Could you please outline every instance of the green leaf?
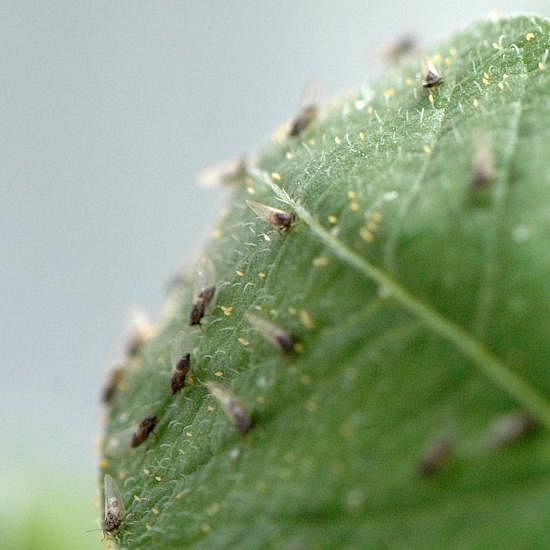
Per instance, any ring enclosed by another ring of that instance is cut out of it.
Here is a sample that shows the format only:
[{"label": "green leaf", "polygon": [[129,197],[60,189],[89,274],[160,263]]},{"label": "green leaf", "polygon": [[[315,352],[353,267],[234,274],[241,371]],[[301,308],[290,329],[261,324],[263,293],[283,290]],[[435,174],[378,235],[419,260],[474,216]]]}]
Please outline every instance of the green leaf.
[{"label": "green leaf", "polygon": [[[477,24],[430,52],[444,79],[442,87],[423,89],[420,61],[389,71],[378,85],[333,102],[299,138],[277,138],[249,175],[242,177],[208,252],[216,267],[216,303],[208,309],[201,328],[188,326],[190,309],[198,293],[184,283],[171,298],[156,336],[128,361],[109,413],[103,472],[119,479],[127,515],[115,537],[121,547],[284,548],[387,547],[542,548],[549,536],[550,484],[550,347],[550,160],[549,50],[550,22],[538,17],[516,17]],[[213,381],[230,392],[253,413],[254,427],[242,436],[203,384]],[[520,409],[539,423],[539,429],[498,449],[496,420]],[[495,178],[484,191],[473,188],[472,163],[482,135],[488,139],[494,156]],[[250,325],[248,313],[270,321],[300,339],[294,353],[284,354]],[[191,352],[191,371],[184,389],[172,397],[170,389],[172,346],[181,346],[182,329]],[[140,447],[110,452],[110,444],[150,414],[159,416],[157,429]],[[250,198],[298,216],[290,231],[280,231],[257,218],[245,203]],[[427,456],[440,442],[446,442],[432,469],[426,467]]]}]

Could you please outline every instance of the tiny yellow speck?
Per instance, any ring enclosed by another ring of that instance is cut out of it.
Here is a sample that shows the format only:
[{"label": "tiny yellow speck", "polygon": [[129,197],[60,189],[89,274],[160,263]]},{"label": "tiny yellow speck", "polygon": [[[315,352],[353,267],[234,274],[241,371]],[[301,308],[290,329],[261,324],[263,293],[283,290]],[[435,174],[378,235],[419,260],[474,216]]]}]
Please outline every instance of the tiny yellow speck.
[{"label": "tiny yellow speck", "polygon": [[424,145],[423,148],[424,152],[427,154],[431,154],[432,152],[432,147],[428,145]]},{"label": "tiny yellow speck", "polygon": [[144,468],[143,471],[145,475],[150,475],[150,471],[146,468]]},{"label": "tiny yellow speck", "polygon": [[498,85],[498,87],[501,89],[499,90],[504,90],[504,84],[503,82],[499,82]]},{"label": "tiny yellow speck", "polygon": [[363,132],[359,132],[359,134],[358,135],[360,140],[364,141],[365,139],[365,134]]},{"label": "tiny yellow speck", "polygon": [[366,226],[366,229],[372,232],[376,231],[378,227],[378,223],[377,222],[373,220],[369,220]]},{"label": "tiny yellow speck", "polygon": [[410,77],[406,77],[405,79],[405,83],[407,86],[411,86],[414,85],[414,80]]},{"label": "tiny yellow speck", "polygon": [[483,78],[483,82],[485,85],[489,85],[490,84],[489,80],[488,80],[485,78]]},{"label": "tiny yellow speck", "polygon": [[289,314],[294,315],[296,315],[297,311],[295,307],[290,306],[289,308],[288,306],[288,310]]},{"label": "tiny yellow speck", "polygon": [[301,342],[296,342],[294,346],[294,351],[299,354],[304,352],[305,349],[303,343]]},{"label": "tiny yellow speck", "polygon": [[477,108],[479,105],[479,101],[476,99],[474,99],[473,102],[473,106]]},{"label": "tiny yellow speck", "polygon": [[335,143],[339,145],[340,144],[343,142],[341,140],[337,135],[334,139]]},{"label": "tiny yellow speck", "polygon": [[372,106],[368,106],[367,110],[368,114],[372,115],[374,111]]},{"label": "tiny yellow speck", "polygon": [[260,272],[259,274],[258,272],[258,276],[261,278],[266,278],[267,274],[264,272]]},{"label": "tiny yellow speck", "polygon": [[247,346],[250,344],[248,340],[242,337],[239,337],[238,340],[238,342],[242,345],[246,347]]},{"label": "tiny yellow speck", "polygon": [[505,72],[502,76],[502,79],[505,80],[509,78],[509,74],[508,76]]},{"label": "tiny yellow speck", "polygon": [[500,50],[501,49],[498,43],[494,42],[493,41],[492,46],[493,48],[497,50]]},{"label": "tiny yellow speck", "polygon": [[353,199],[357,197],[357,193],[355,191],[351,191],[351,190],[347,192],[347,196],[351,199]]},{"label": "tiny yellow speck", "polygon": [[456,56],[457,54],[458,53],[456,48],[452,47],[449,51],[452,56]]},{"label": "tiny yellow speck", "polygon": [[238,270],[234,272],[236,273],[236,275],[240,277],[244,277],[245,273],[239,270]]},{"label": "tiny yellow speck", "polygon": [[445,65],[450,66],[452,63],[452,59],[448,57],[447,56],[444,60]]},{"label": "tiny yellow speck", "polygon": [[256,402],[260,404],[264,404],[265,402],[265,397],[260,395],[256,397]]},{"label": "tiny yellow speck", "polygon": [[277,172],[272,172],[271,175],[272,179],[276,180],[277,181],[281,181],[282,179],[282,175]]},{"label": "tiny yellow speck", "polygon": [[360,208],[360,204],[354,201],[350,203],[350,209],[355,212],[357,212]]},{"label": "tiny yellow speck", "polygon": [[271,240],[271,237],[268,235],[264,233],[263,236],[264,240],[268,242],[272,241]]},{"label": "tiny yellow speck", "polygon": [[221,308],[223,312],[226,316],[230,316],[231,315],[233,311],[233,307],[231,306],[221,306]]},{"label": "tiny yellow speck", "polygon": [[484,72],[483,75],[484,78],[488,80],[490,80],[490,75],[486,72]]},{"label": "tiny yellow speck", "polygon": [[293,158],[293,154],[291,152],[287,152],[286,155],[285,155],[288,160],[292,160]]},{"label": "tiny yellow speck", "polygon": [[224,375],[223,371],[217,371],[214,373],[216,377],[223,377]]},{"label": "tiny yellow speck", "polygon": [[328,221],[332,224],[336,224],[338,223],[338,219],[337,217],[333,215],[329,215],[328,217]]},{"label": "tiny yellow speck", "polygon": [[378,223],[380,223],[383,219],[383,215],[381,212],[375,211],[370,216],[372,220]]},{"label": "tiny yellow speck", "polygon": [[218,239],[222,237],[224,232],[219,229],[215,229],[212,233],[213,238]]},{"label": "tiny yellow speck", "polygon": [[314,146],[316,142],[315,143],[315,139],[312,138],[308,140],[308,144],[312,146]]},{"label": "tiny yellow speck", "polygon": [[539,70],[544,71],[545,69],[545,64],[541,62],[539,62],[538,66]]},{"label": "tiny yellow speck", "polygon": [[441,53],[436,53],[432,58],[432,62],[437,65],[438,64],[441,62],[442,57]]},{"label": "tiny yellow speck", "polygon": [[248,188],[247,186],[247,191],[249,194],[253,194],[255,193],[255,189],[254,188],[249,186]]},{"label": "tiny yellow speck", "polygon": [[137,502],[140,502],[141,500],[141,498],[137,495],[133,495],[133,499]]},{"label": "tiny yellow speck", "polygon": [[157,482],[161,482],[162,480],[163,479],[159,476],[155,476],[155,478],[154,478]]},{"label": "tiny yellow speck", "polygon": [[99,467],[103,469],[104,469],[108,468],[110,464],[108,460],[104,458],[99,462]]},{"label": "tiny yellow speck", "polygon": [[531,32],[525,35],[526,40],[529,41],[534,40],[535,38],[535,34]]},{"label": "tiny yellow speck", "polygon": [[314,322],[310,315],[307,311],[302,309],[301,311],[300,309],[300,319],[302,323],[307,329],[311,329],[314,328]]},{"label": "tiny yellow speck", "polygon": [[384,97],[387,98],[387,99],[395,96],[395,89],[391,88],[392,89],[385,90],[383,93]]},{"label": "tiny yellow speck", "polygon": [[367,242],[371,242],[375,239],[373,235],[366,227],[362,227],[360,230],[360,234],[361,238]]},{"label": "tiny yellow speck", "polygon": [[430,93],[429,96],[429,100],[432,105],[434,105],[434,98],[432,93]]},{"label": "tiny yellow speck", "polygon": [[146,529],[148,530],[152,530],[153,528],[150,524],[146,523]]},{"label": "tiny yellow speck", "polygon": [[192,435],[192,432],[188,432],[190,431],[186,432],[186,434],[188,437],[192,437],[193,433]]},{"label": "tiny yellow speck", "polygon": [[154,507],[153,509],[152,507],[152,511],[155,515],[159,515],[160,514],[160,510],[158,508]]},{"label": "tiny yellow speck", "polygon": [[329,261],[327,257],[325,256],[320,256],[313,259],[313,265],[317,267],[324,267],[328,265]]},{"label": "tiny yellow speck", "polygon": [[210,404],[207,408],[207,410],[210,412],[212,412],[216,409],[212,406]]},{"label": "tiny yellow speck", "polygon": [[121,481],[125,480],[127,476],[127,472],[123,470],[119,472],[118,476]]}]

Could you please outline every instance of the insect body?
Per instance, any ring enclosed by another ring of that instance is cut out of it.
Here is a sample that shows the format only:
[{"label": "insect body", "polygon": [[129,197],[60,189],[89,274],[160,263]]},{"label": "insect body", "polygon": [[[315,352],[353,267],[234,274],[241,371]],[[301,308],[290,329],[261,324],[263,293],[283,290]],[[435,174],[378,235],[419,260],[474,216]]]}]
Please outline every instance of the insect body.
[{"label": "insect body", "polygon": [[283,231],[286,231],[291,228],[296,218],[295,214],[271,207],[255,201],[246,201],[249,207],[261,220]]},{"label": "insect body", "polygon": [[109,376],[107,383],[104,388],[102,396],[102,400],[104,404],[109,404],[113,398],[121,381],[122,381],[124,374],[124,367],[120,366],[112,370]]},{"label": "insect body", "polygon": [[154,429],[157,423],[157,416],[146,416],[141,422],[132,437],[131,443],[131,447],[135,448],[142,444],[146,440],[150,434]]},{"label": "insect body", "polygon": [[191,365],[190,354],[186,352],[181,358],[176,365],[171,380],[171,386],[172,394],[178,393],[184,386],[186,377],[190,369]]},{"label": "insect body", "polygon": [[104,521],[103,530],[105,534],[112,535],[121,525],[123,521],[125,512],[122,497],[119,489],[112,477],[108,474],[104,476]]},{"label": "insect body", "polygon": [[267,320],[247,312],[246,317],[250,323],[260,334],[263,338],[275,345],[278,349],[284,353],[291,353],[294,349],[297,342],[294,336],[282,328]]},{"label": "insect body", "polygon": [[244,435],[249,431],[253,424],[252,418],[248,410],[236,396],[228,390],[217,384],[209,381],[206,386],[211,394],[221,406],[227,416],[240,433]]},{"label": "insect body", "polygon": [[319,110],[318,106],[320,94],[320,87],[318,82],[310,81],[306,86],[301,103],[300,110],[292,122],[289,132],[289,136],[296,137],[302,134],[318,116]]},{"label": "insect body", "polygon": [[429,477],[440,471],[449,461],[453,453],[454,445],[450,438],[446,437],[442,437],[432,441],[425,451],[418,466],[419,473],[421,477]]},{"label": "insect body", "polygon": [[474,191],[481,191],[489,188],[496,178],[495,164],[493,150],[487,135],[483,134],[477,140],[474,153],[472,160],[472,186]]},{"label": "insect body", "polygon": [[439,87],[444,82],[442,77],[432,62],[426,60],[425,64],[423,78],[422,86],[425,88],[430,88]]},{"label": "insect body", "polygon": [[196,299],[191,308],[190,321],[190,325],[200,325],[206,311],[206,307],[212,302],[215,295],[216,289],[214,282],[214,266],[209,258],[203,257],[199,263],[197,268],[196,285]]}]

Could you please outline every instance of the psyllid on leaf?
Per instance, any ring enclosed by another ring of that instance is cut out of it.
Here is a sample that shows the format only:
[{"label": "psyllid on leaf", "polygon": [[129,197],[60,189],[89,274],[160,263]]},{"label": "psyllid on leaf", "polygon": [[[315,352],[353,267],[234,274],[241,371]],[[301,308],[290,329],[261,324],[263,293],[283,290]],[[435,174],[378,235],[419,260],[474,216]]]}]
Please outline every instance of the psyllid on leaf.
[{"label": "psyllid on leaf", "polygon": [[425,60],[424,64],[422,86],[425,88],[431,88],[438,87],[443,83],[443,79],[439,72],[433,63],[429,60]]},{"label": "psyllid on leaf", "polygon": [[222,186],[230,186],[238,184],[244,181],[248,174],[248,165],[254,160],[249,156],[243,156],[206,167],[200,170],[196,176],[196,181],[197,185],[207,188]]},{"label": "psyllid on leaf", "polygon": [[249,431],[253,424],[253,420],[251,414],[245,406],[230,390],[226,389],[220,385],[213,382],[206,382],[205,385],[212,396],[219,404],[236,429],[243,435]]},{"label": "psyllid on leaf", "polygon": [[497,417],[490,425],[486,436],[487,446],[491,449],[499,449],[510,446],[536,430],[538,425],[535,419],[525,411],[515,411]]},{"label": "psyllid on leaf", "polygon": [[295,337],[290,332],[267,320],[251,313],[247,313],[245,316],[249,322],[260,334],[264,338],[284,353],[291,353],[295,348],[297,341]]},{"label": "psyllid on leaf", "polygon": [[184,387],[186,379],[191,367],[191,353],[194,347],[194,334],[190,332],[182,330],[174,337],[172,342],[171,357],[171,362],[173,369],[171,380],[171,388],[172,394],[176,394]]},{"label": "psyllid on leaf", "polygon": [[145,312],[139,309],[134,309],[131,313],[128,332],[127,334],[126,349],[127,355],[130,357],[134,357],[140,350],[145,343],[153,337],[155,331],[154,328]]},{"label": "psyllid on leaf", "polygon": [[418,472],[421,477],[429,477],[436,474],[438,472],[450,461],[454,450],[454,441],[448,436],[439,436],[429,442],[422,455],[418,467]]},{"label": "psyllid on leaf", "polygon": [[412,54],[417,49],[417,40],[412,34],[404,34],[384,49],[383,54],[384,59],[392,63],[399,63],[406,57]]},{"label": "psyllid on leaf", "polygon": [[154,429],[157,423],[157,417],[153,415],[154,416],[148,416],[143,419],[138,426],[132,437],[131,443],[131,447],[135,448],[141,445],[148,437]]},{"label": "psyllid on leaf", "polygon": [[483,133],[476,138],[475,147],[472,159],[472,177],[471,184],[474,191],[481,191],[489,188],[496,178],[496,174],[494,156],[492,144],[487,134]]},{"label": "psyllid on leaf", "polygon": [[309,127],[312,122],[316,119],[319,111],[319,103],[321,94],[320,85],[317,81],[311,80],[313,81],[308,82],[305,88],[301,102],[300,110],[292,122],[289,132],[289,136],[295,137],[298,136]]},{"label": "psyllid on leaf", "polygon": [[124,374],[124,366],[118,366],[113,368],[109,374],[108,378],[102,393],[102,403],[109,404],[112,400],[123,378]]},{"label": "psyllid on leaf", "polygon": [[212,303],[216,291],[215,282],[215,270],[212,262],[207,256],[203,256],[199,261],[196,268],[196,275],[194,289],[195,302],[192,305],[190,317],[190,325],[200,325],[201,321],[205,314],[207,306]]},{"label": "psyllid on leaf", "polygon": [[121,525],[123,521],[125,511],[122,496],[119,488],[116,483],[110,475],[106,474],[104,477],[104,515],[103,530],[105,534],[112,535]]},{"label": "psyllid on leaf", "polygon": [[283,231],[289,230],[294,223],[296,218],[295,214],[293,213],[282,210],[254,201],[247,200],[246,202],[249,208],[263,221]]}]

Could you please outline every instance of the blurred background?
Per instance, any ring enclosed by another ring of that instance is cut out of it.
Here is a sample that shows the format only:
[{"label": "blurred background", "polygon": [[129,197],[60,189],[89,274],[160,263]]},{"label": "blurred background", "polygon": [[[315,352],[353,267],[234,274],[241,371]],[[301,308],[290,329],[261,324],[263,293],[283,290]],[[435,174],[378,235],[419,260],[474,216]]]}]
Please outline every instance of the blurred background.
[{"label": "blurred background", "polygon": [[427,44],[493,11],[501,13],[531,11],[550,16],[550,6],[546,0],[377,1],[373,0],[240,2],[191,1],[169,2],[30,2],[0,1],[0,257],[4,259],[0,272],[0,412],[2,441],[0,459],[0,530],[3,548],[101,548],[100,534],[85,532],[98,526],[95,440],[101,432],[99,395],[111,362],[120,356],[129,307],[138,304],[155,316],[163,305],[165,282],[180,265],[193,260],[226,198],[223,189],[201,190],[192,184],[199,168],[266,144],[273,129],[296,112],[305,82],[313,77],[321,81],[326,97],[374,78],[381,69],[378,55],[384,46],[408,32]]}]

